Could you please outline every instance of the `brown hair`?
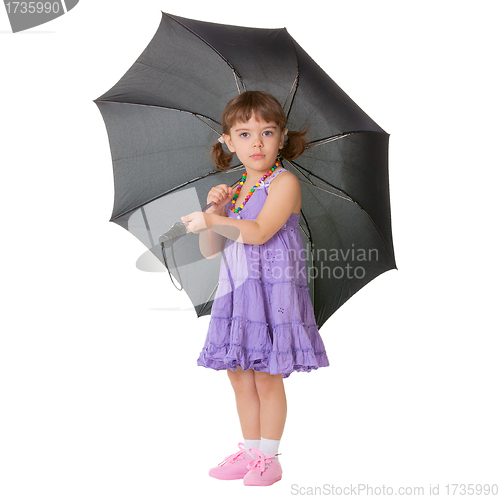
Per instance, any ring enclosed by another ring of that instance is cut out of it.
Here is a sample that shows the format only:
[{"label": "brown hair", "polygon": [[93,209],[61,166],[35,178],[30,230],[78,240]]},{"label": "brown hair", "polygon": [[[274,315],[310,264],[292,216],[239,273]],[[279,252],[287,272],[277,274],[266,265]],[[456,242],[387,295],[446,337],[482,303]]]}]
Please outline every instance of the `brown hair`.
[{"label": "brown hair", "polygon": [[[271,95],[262,91],[246,91],[236,96],[228,102],[222,116],[222,128],[223,134],[229,135],[231,126],[239,122],[247,122],[254,114],[257,119],[267,122],[274,122],[279,126],[281,131],[286,128],[287,118],[279,102]],[[293,131],[288,131],[283,148],[279,152],[282,157],[287,160],[293,160],[302,154],[306,148],[307,140],[306,134],[308,129],[304,129],[299,132]],[[225,171],[228,169],[233,159],[234,153],[224,151],[221,143],[218,140],[211,150],[212,156],[212,160],[215,164],[218,170]]]}]

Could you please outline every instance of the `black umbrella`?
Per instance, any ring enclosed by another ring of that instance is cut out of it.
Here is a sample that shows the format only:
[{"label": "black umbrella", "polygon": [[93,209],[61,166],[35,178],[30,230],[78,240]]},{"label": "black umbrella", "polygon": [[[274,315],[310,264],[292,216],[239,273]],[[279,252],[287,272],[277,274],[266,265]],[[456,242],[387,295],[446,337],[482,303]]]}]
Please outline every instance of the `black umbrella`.
[{"label": "black umbrella", "polygon": [[[187,19],[163,13],[160,26],[148,46],[117,84],[95,101],[101,112],[109,135],[114,170],[115,198],[111,221],[127,229],[146,245],[160,261],[164,262],[158,238],[185,214],[201,209],[211,187],[220,183],[233,184],[241,177],[243,167],[235,161],[231,169],[224,173],[216,171],[207,152],[221,134],[219,119],[228,100],[245,90],[263,90],[275,96],[282,105],[288,117],[287,129],[296,130],[309,125],[310,146],[297,160],[282,163],[302,181],[302,206],[300,224],[305,247],[308,278],[317,324],[321,327],[340,306],[367,283],[385,271],[396,268],[391,229],[388,170],[388,134],[363,112],[300,47],[285,29],[261,29],[222,25]],[[209,314],[217,285],[220,258],[206,260],[200,254],[196,234],[190,233],[176,241],[166,252],[167,264],[188,294],[199,316]]]}]

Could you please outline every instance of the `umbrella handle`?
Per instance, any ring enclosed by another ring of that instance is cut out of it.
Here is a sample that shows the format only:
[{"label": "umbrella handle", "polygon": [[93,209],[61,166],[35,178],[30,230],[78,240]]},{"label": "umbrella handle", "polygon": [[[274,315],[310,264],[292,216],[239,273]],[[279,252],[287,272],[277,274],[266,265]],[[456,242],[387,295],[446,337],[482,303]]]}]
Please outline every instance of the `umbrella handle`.
[{"label": "umbrella handle", "polygon": [[[181,287],[177,287],[174,282],[168,265],[165,253],[165,248],[171,247],[173,261],[176,268],[177,269],[174,256],[173,247],[174,242],[185,235],[187,233],[186,226],[190,223],[176,222],[169,230],[160,236],[159,235],[158,242],[160,243],[163,259],[171,280],[175,287],[180,291],[183,289],[183,285],[178,270],[179,280]],[[206,212],[215,202],[211,202],[203,208],[202,212]],[[240,179],[231,186],[233,188],[237,186],[241,179]],[[213,244],[211,240],[212,248],[213,252]]]},{"label": "umbrella handle", "polygon": [[[186,224],[182,222],[176,222],[168,231],[158,237],[158,242],[166,247],[171,247],[175,241],[186,234]],[[205,212],[216,203],[211,202],[200,211]],[[238,185],[241,179],[239,179],[230,187],[234,188]]]}]

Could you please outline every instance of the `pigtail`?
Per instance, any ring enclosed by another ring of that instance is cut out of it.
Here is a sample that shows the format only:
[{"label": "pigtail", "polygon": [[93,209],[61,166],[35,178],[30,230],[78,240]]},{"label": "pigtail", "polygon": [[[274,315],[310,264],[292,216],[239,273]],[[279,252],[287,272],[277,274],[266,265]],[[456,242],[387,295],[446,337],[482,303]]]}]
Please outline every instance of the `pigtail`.
[{"label": "pigtail", "polygon": [[295,159],[301,155],[304,151],[308,142],[307,134],[310,127],[306,127],[299,131],[288,131],[286,140],[284,146],[280,151],[281,156],[285,159],[289,161]]},{"label": "pigtail", "polygon": [[234,153],[229,153],[225,152],[221,143],[218,140],[212,148],[211,151],[212,160],[218,170],[223,171],[227,171],[231,164],[233,159]]}]

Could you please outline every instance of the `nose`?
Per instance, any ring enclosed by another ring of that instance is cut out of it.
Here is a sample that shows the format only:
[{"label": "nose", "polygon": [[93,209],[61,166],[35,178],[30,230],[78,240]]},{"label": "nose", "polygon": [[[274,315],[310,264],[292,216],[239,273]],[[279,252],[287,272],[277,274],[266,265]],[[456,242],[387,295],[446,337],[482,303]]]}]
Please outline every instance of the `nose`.
[{"label": "nose", "polygon": [[260,136],[259,136],[255,138],[253,143],[253,147],[262,147],[263,145],[262,140]]}]

